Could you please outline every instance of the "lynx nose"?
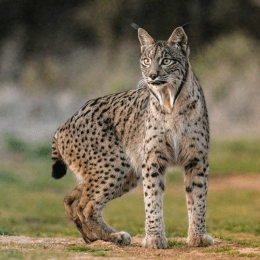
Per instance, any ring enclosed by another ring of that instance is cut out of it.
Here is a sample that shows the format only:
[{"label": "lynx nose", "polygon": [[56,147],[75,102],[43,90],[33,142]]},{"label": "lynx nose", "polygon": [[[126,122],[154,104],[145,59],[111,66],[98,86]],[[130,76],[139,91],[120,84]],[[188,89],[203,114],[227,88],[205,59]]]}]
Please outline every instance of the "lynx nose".
[{"label": "lynx nose", "polygon": [[153,81],[157,76],[157,74],[153,73],[154,74],[149,74],[149,76]]}]

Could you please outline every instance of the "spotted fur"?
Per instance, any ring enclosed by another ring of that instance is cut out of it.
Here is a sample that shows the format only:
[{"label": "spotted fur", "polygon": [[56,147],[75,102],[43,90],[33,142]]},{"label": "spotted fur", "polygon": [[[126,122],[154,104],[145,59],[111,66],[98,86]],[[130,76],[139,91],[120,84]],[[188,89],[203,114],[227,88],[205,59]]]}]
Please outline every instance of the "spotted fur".
[{"label": "spotted fur", "polygon": [[74,172],[79,182],[78,186],[64,199],[65,207],[69,217],[73,220],[86,242],[94,241],[100,239],[126,245],[131,243],[131,236],[125,232],[116,232],[103,220],[102,212],[107,202],[121,196],[137,185],[138,180],[142,176],[145,208],[146,215],[145,228],[146,235],[143,241],[144,246],[154,248],[167,248],[167,241],[164,230],[163,209],[163,195],[165,188],[165,171],[168,166],[180,165],[184,167],[185,171],[184,177],[189,221],[188,244],[192,246],[200,246],[206,243],[213,244],[213,239],[206,233],[205,218],[209,167],[208,162],[209,132],[208,116],[203,92],[189,62],[189,49],[187,43],[187,36],[180,26],[173,33],[168,41],[161,41],[155,42],[145,30],[139,28],[138,32],[142,54],[140,61],[143,79],[140,83],[141,87],[126,92],[114,94],[88,101],[84,106],[56,131],[53,141],[52,151],[53,169],[53,178],[59,178],[65,175],[67,166]]}]

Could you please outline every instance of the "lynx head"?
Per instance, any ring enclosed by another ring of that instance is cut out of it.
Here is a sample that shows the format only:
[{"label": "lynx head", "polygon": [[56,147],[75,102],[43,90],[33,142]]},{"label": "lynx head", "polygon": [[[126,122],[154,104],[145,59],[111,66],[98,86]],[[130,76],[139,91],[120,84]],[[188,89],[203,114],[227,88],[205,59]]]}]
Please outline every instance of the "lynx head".
[{"label": "lynx head", "polygon": [[162,107],[166,108],[166,110],[172,110],[178,91],[185,80],[186,74],[187,74],[189,50],[187,43],[188,39],[182,27],[177,27],[167,41],[155,41],[144,29],[140,28],[138,30],[138,35],[141,45],[141,51],[142,53],[140,63],[143,78],[146,82],[151,92],[156,98]]}]

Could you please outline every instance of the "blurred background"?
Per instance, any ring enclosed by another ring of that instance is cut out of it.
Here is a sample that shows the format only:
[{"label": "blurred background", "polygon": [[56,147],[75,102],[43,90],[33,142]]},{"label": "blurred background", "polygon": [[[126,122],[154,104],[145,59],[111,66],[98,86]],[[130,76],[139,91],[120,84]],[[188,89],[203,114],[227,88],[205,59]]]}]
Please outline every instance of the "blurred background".
[{"label": "blurred background", "polygon": [[[154,39],[167,40],[175,28],[186,23],[192,24],[184,29],[188,36],[191,53],[190,58],[193,68],[203,87],[209,112],[211,135],[210,163],[212,178],[220,176],[247,176],[254,180],[248,190],[238,193],[243,197],[236,197],[237,192],[228,191],[228,202],[222,192],[215,191],[213,200],[226,205],[219,205],[220,210],[231,204],[237,206],[244,203],[240,208],[234,208],[230,215],[219,210],[218,216],[212,204],[212,212],[209,224],[213,231],[219,230],[260,234],[259,200],[260,196],[259,188],[253,185],[259,183],[260,161],[260,82],[260,0],[166,0],[162,1],[148,0],[48,0],[43,1],[29,0],[0,0],[0,188],[0,234],[22,234],[36,236],[78,235],[76,228],[67,224],[66,214],[62,204],[62,199],[76,184],[71,174],[57,182],[51,179],[51,165],[50,156],[51,138],[58,127],[62,124],[87,101],[92,98],[135,88],[141,75],[139,66],[140,46],[136,30],[129,24],[134,23],[147,30]],[[119,204],[114,204],[107,216],[116,228],[127,223],[140,215],[141,219],[133,223],[129,231],[125,226],[121,227],[132,234],[143,233],[143,220],[142,195],[138,193],[141,214],[128,212],[129,218],[124,222],[112,212]],[[172,221],[171,212],[166,218],[167,234],[174,235],[170,228],[179,230],[178,235],[185,235],[187,224],[184,191],[180,200],[183,210],[183,218]],[[181,173],[171,170],[168,181],[171,188],[171,183],[182,183]],[[236,220],[236,214],[246,205],[252,207],[244,210],[240,220]],[[250,197],[252,203],[242,200]],[[242,177],[241,183],[248,182]],[[168,203],[175,203],[170,198]],[[131,205],[127,202],[120,205]],[[166,193],[172,191],[170,187]]]},{"label": "blurred background", "polygon": [[91,98],[135,88],[141,75],[139,66],[140,48],[136,30],[131,27],[130,23],[135,23],[146,30],[156,39],[167,40],[175,28],[186,23],[193,24],[185,28],[191,49],[191,63],[204,89],[210,116],[212,135],[229,136],[259,134],[260,124],[260,86],[260,55],[259,51],[260,31],[260,0],[202,0],[170,1],[138,0],[48,0],[44,1],[26,0],[0,0],[0,133],[13,133],[24,138],[36,140],[48,137],[82,105]]}]

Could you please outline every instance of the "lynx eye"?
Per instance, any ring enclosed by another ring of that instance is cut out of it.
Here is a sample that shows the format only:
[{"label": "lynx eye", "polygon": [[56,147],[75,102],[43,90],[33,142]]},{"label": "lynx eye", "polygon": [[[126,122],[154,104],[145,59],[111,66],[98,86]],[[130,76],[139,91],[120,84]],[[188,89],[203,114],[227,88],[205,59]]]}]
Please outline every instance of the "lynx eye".
[{"label": "lynx eye", "polygon": [[149,58],[146,58],[143,60],[143,64],[146,66],[150,64],[150,59]]},{"label": "lynx eye", "polygon": [[162,64],[165,65],[170,65],[172,62],[172,60],[168,58],[166,58],[162,60]]}]

